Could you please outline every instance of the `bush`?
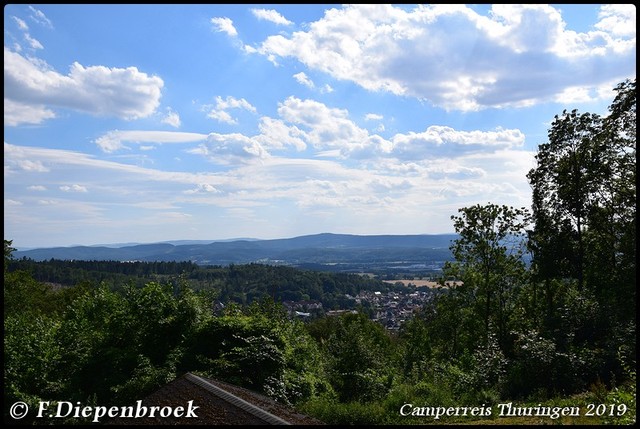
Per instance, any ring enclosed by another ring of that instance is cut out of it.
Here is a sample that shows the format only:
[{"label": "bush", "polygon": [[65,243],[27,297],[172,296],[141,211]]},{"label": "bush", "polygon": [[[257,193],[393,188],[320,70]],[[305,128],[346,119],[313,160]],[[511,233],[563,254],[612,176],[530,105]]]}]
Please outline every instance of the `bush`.
[{"label": "bush", "polygon": [[379,425],[388,423],[389,417],[381,402],[370,402],[366,403],[356,402],[341,403],[322,398],[313,400],[306,403],[301,407],[301,411],[316,418],[321,420],[329,425]]}]

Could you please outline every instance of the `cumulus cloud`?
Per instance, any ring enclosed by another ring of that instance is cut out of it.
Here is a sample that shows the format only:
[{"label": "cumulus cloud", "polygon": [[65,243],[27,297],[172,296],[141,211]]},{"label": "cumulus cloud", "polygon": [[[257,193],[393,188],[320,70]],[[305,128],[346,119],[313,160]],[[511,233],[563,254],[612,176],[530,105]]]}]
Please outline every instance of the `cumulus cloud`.
[{"label": "cumulus cloud", "polygon": [[26,123],[37,123],[54,116],[51,108],[67,108],[99,116],[113,116],[128,120],[143,118],[153,114],[160,102],[161,90],[164,84],[161,78],[141,72],[135,67],[121,68],[110,68],[103,66],[95,66],[85,67],[76,62],[71,67],[67,75],[60,74],[43,61],[35,58],[27,58],[4,47],[4,57],[5,105],[18,110],[5,110],[5,121],[12,125],[19,125],[23,117]]},{"label": "cumulus cloud", "polygon": [[22,124],[39,124],[48,119],[51,119],[56,117],[55,113],[43,105],[31,105],[4,98],[4,124],[7,126],[16,126]]},{"label": "cumulus cloud", "polygon": [[209,21],[213,24],[215,31],[219,32],[223,32],[232,37],[236,37],[238,34],[233,24],[233,22],[230,18],[222,17],[214,17]]},{"label": "cumulus cloud", "polygon": [[327,10],[323,18],[309,24],[306,31],[297,31],[290,35],[272,35],[247,52],[258,52],[274,62],[279,58],[293,57],[313,70],[321,71],[337,79],[352,81],[370,91],[385,91],[426,100],[447,110],[475,111],[486,108],[519,107],[552,100],[568,87],[587,88],[597,95],[595,88],[635,75],[635,8],[625,7],[603,6],[599,23],[594,31],[579,33],[568,30],[559,11],[551,5],[523,4],[495,4],[487,16],[480,15],[466,5],[419,5],[410,10],[390,5],[351,5]]},{"label": "cumulus cloud", "polygon": [[636,22],[636,17],[637,9],[635,5],[631,4],[606,4],[601,7],[599,15],[600,20],[594,27],[619,38],[635,38],[637,29]]},{"label": "cumulus cloud", "polygon": [[208,159],[212,162],[220,164],[227,164],[248,163],[270,157],[268,153],[257,140],[237,133],[227,134],[210,133],[206,142],[200,144],[197,148],[186,151],[192,154],[201,155]]},{"label": "cumulus cloud", "polygon": [[[421,132],[398,133],[389,139],[371,133],[366,129],[360,127],[350,118],[348,110],[330,107],[318,101],[309,99],[304,100],[291,96],[279,103],[278,112],[279,118],[261,117],[259,125],[259,132],[257,136],[243,138],[259,143],[264,150],[276,151],[292,147],[299,151],[312,147],[316,152],[316,156],[335,157],[345,159],[349,158],[362,161],[370,159],[388,158],[402,161],[460,157],[478,153],[493,153],[503,150],[517,150],[523,146],[525,137],[521,130],[497,128],[491,131],[464,131],[445,126],[434,125]],[[382,120],[382,115],[370,113],[364,116],[366,120]],[[385,130],[381,126],[376,129]]]},{"label": "cumulus cloud", "polygon": [[322,87],[321,92],[324,93],[331,93],[335,90],[328,84],[326,84]]},{"label": "cumulus cloud", "polygon": [[179,114],[173,111],[169,108],[167,108],[167,113],[165,117],[163,118],[161,122],[169,125],[175,128],[179,128],[181,124],[181,120]]},{"label": "cumulus cloud", "polygon": [[465,156],[475,153],[490,153],[506,149],[513,149],[523,146],[525,137],[523,133],[518,130],[508,130],[498,129],[494,131],[461,131],[445,126],[429,126],[426,131],[420,133],[410,132],[406,134],[396,134],[391,140],[393,144],[391,155],[399,159],[426,159],[436,157],[444,157],[451,158]]},{"label": "cumulus cloud", "polygon": [[293,24],[292,22],[288,20],[275,10],[259,9],[250,9],[254,16],[260,20],[265,20],[279,25],[283,25],[287,26]]},{"label": "cumulus cloud", "polygon": [[[350,117],[348,110],[330,107],[318,101],[290,96],[278,105],[278,118],[262,116],[258,124],[258,133],[253,136],[236,133],[226,134],[212,133],[208,134],[167,131],[125,131],[113,130],[97,138],[94,143],[104,151],[109,153],[128,148],[127,143],[139,144],[150,143],[162,144],[169,143],[201,143],[195,148],[188,149],[188,153],[200,155],[215,163],[228,165],[266,159],[274,152],[292,148],[299,152],[312,148],[318,156],[357,160],[363,162],[368,160],[393,159],[403,162],[463,157],[475,154],[490,154],[505,150],[517,150],[523,147],[525,136],[520,130],[498,128],[488,131],[471,131],[457,130],[446,126],[434,125],[421,132],[410,131],[396,134],[390,138],[385,138],[357,125]],[[218,100],[220,107],[227,108],[246,105],[244,101],[229,97]],[[366,120],[379,120],[383,116],[371,113],[364,116]]]},{"label": "cumulus cloud", "polygon": [[[217,96],[215,106],[211,108],[211,109],[207,116],[220,122],[231,124],[237,124],[237,119],[231,116],[231,114],[226,110],[233,109],[240,109],[248,111],[252,113],[256,113],[256,108],[243,98],[237,99],[231,96],[227,96],[225,100],[221,96]],[[205,108],[209,108],[211,106],[205,106]]]},{"label": "cumulus cloud", "polygon": [[316,86],[314,84],[303,71],[299,73],[293,75],[293,76],[296,80],[299,83],[312,89]]},{"label": "cumulus cloud", "polygon": [[306,135],[309,143],[318,149],[343,148],[355,144],[359,144],[367,139],[368,132],[358,126],[348,118],[348,111],[344,109],[331,108],[314,100],[302,100],[296,97],[290,96],[284,102],[279,103],[278,112],[282,119],[293,124],[307,128]]},{"label": "cumulus cloud", "polygon": [[287,125],[283,120],[267,117],[260,118],[259,128],[260,134],[256,137],[257,141],[263,145],[263,147],[271,149],[284,149],[291,146],[297,149],[295,150],[301,151],[307,148],[306,141],[308,137],[304,131],[293,125]]}]

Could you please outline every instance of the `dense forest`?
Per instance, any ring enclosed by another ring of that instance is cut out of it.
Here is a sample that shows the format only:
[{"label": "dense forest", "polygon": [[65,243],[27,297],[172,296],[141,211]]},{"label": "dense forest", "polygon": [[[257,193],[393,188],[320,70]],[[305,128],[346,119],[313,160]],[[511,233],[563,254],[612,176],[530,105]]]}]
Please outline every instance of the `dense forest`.
[{"label": "dense forest", "polygon": [[411,288],[398,284],[388,283],[367,275],[325,272],[254,263],[223,266],[202,266],[189,262],[137,262],[62,260],[35,261],[25,258],[9,260],[8,271],[22,271],[28,273],[34,280],[60,287],[67,287],[85,283],[94,285],[105,284],[112,290],[123,290],[127,285],[141,287],[150,281],[175,284],[183,283],[195,291],[207,291],[209,296],[223,303],[232,302],[244,305],[270,297],[276,302],[293,301],[311,301],[321,303],[323,308],[331,310],[356,308],[354,302],[345,298],[346,295],[355,296],[362,291],[375,291],[386,292],[392,290],[407,292]]},{"label": "dense forest", "polygon": [[[390,332],[360,312],[303,321],[290,318],[279,301],[291,298],[335,297],[367,287],[371,279],[356,276],[359,281],[284,267],[246,266],[215,267],[200,272],[187,263],[163,272],[163,265],[127,265],[122,278],[139,275],[147,280],[109,284],[118,277],[77,277],[79,266],[63,265],[74,285],[54,288],[30,266],[13,265],[11,241],[5,239],[4,292],[4,420],[13,424],[7,408],[18,400],[34,406],[39,400],[79,402],[88,405],[126,405],[142,397],[187,371],[248,387],[331,424],[443,424],[488,419],[507,424],[633,424],[636,414],[636,80],[619,83],[607,117],[570,110],[554,116],[546,143],[539,144],[535,167],[527,175],[533,191],[531,208],[518,208],[490,203],[461,208],[451,219],[459,237],[450,248],[455,259],[445,264],[443,278],[454,277],[462,281],[427,304],[397,332]],[[498,416],[499,405],[509,402],[536,407],[581,407],[581,416]],[[450,407],[477,407],[494,410],[480,416],[448,417],[439,419],[412,414],[408,405]],[[213,312],[214,303],[224,298],[228,304],[222,312]],[[43,423],[30,415],[19,423]]]}]

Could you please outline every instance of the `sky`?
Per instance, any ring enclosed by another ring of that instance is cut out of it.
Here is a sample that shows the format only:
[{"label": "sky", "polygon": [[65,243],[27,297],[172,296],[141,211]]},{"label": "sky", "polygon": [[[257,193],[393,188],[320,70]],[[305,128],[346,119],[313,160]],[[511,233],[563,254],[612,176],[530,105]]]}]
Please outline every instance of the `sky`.
[{"label": "sky", "polygon": [[368,5],[274,4],[205,5],[11,4],[4,6],[4,237],[17,248],[245,238],[274,239],[328,232],[365,235],[454,233],[452,218],[461,208],[486,203],[531,208],[531,189],[525,174],[534,167],[538,145],[547,142],[551,122],[566,109],[607,115],[617,84],[636,77],[636,8],[631,4]]}]

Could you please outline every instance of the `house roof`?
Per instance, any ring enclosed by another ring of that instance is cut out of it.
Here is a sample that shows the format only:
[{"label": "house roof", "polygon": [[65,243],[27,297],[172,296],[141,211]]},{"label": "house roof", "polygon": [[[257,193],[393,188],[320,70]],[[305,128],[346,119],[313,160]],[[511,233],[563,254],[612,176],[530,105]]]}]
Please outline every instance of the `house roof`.
[{"label": "house roof", "polygon": [[[146,407],[184,407],[185,412],[180,417],[170,416],[164,417],[157,415],[134,418],[120,417],[111,419],[105,424],[128,425],[271,425],[324,425],[321,421],[299,413],[265,396],[241,387],[189,373],[186,373],[151,394],[142,400],[141,404]],[[189,401],[192,401],[192,407],[198,407],[193,413],[198,417],[186,417]]]}]

